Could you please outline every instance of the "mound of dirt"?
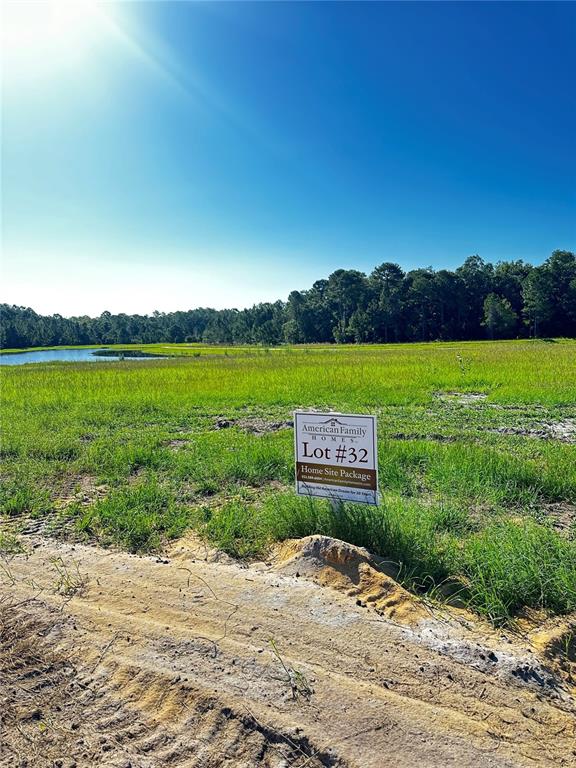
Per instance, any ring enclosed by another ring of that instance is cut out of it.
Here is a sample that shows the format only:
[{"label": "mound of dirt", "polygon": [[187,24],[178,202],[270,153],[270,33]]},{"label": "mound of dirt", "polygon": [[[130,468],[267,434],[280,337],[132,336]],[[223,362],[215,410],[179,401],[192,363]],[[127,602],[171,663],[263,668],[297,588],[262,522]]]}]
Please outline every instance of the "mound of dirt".
[{"label": "mound of dirt", "polygon": [[378,613],[401,623],[414,624],[428,615],[419,601],[399,584],[393,577],[396,567],[392,564],[375,558],[365,549],[328,536],[314,535],[302,539],[288,540],[277,547],[274,559],[274,569],[287,575],[304,576],[324,586],[328,586],[355,598],[358,605],[372,608]]}]

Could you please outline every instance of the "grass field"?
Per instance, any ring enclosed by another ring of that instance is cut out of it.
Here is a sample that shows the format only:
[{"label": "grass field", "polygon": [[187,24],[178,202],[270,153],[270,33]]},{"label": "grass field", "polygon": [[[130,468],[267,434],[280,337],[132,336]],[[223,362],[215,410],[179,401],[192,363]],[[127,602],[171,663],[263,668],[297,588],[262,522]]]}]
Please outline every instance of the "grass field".
[{"label": "grass field", "polygon": [[[576,381],[576,341],[518,342],[261,349],[158,344],[140,348],[180,357],[160,360],[2,367],[2,511],[11,532],[35,518],[56,535],[79,536],[136,551],[153,550],[192,527],[221,548],[239,557],[263,556],[275,540],[320,532],[346,539],[398,563],[400,577],[410,588],[439,597],[449,592],[498,623],[528,607],[559,613],[576,610]],[[346,505],[343,514],[335,518],[326,502],[295,497],[293,490],[293,434],[289,424],[295,406],[378,414],[381,505],[377,508]]]}]

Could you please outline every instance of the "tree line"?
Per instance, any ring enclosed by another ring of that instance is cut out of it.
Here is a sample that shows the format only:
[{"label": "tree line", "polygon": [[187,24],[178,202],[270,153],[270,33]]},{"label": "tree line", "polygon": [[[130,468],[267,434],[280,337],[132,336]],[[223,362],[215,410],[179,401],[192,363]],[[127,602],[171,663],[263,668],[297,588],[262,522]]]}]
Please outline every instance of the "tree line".
[{"label": "tree line", "polygon": [[261,303],[244,310],[199,308],[183,311],[137,315],[103,313],[98,317],[41,316],[29,308],[0,304],[0,346],[7,348],[66,345],[176,342],[197,342],[221,344],[342,343],[493,339],[548,336],[576,337],[576,254],[557,249],[542,265],[534,266],[521,260],[487,263],[477,255],[471,256],[456,270],[417,269],[406,272],[396,263],[386,262],[378,266],[368,275],[356,270],[338,269],[326,279],[316,281],[309,290],[291,292],[286,302]]}]

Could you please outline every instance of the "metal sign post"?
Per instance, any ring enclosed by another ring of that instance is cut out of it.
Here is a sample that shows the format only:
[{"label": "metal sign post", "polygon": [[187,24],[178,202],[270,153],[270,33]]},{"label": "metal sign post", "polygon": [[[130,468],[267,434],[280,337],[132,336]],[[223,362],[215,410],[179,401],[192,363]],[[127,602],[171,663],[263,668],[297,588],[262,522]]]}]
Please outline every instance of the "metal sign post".
[{"label": "metal sign post", "polygon": [[341,512],[343,501],[378,505],[378,470],[376,432],[376,417],[364,415],[294,411],[296,475],[296,492],[301,495],[331,498],[335,513]]}]

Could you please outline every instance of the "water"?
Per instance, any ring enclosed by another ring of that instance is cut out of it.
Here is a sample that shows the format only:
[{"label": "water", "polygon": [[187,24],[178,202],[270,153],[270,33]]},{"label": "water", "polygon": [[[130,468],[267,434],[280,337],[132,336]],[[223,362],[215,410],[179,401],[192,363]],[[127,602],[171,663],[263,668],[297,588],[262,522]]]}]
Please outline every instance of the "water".
[{"label": "water", "polygon": [[[117,361],[121,359],[122,355],[121,351],[117,350],[95,349],[65,349],[44,350],[16,353],[9,353],[0,355],[0,365],[19,365],[31,363],[60,362],[88,362]],[[139,355],[135,353],[126,354],[126,359],[151,359],[158,356],[150,355]]]}]

